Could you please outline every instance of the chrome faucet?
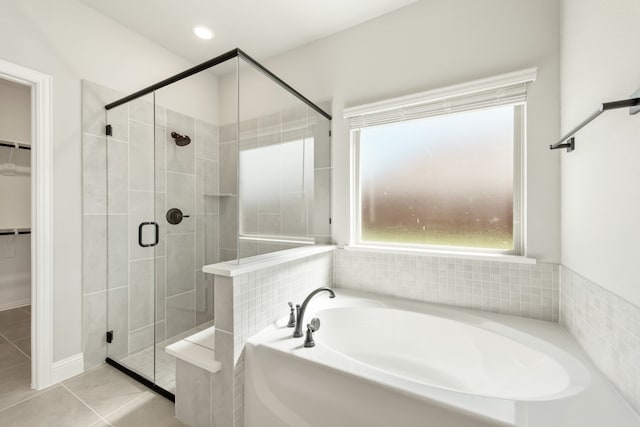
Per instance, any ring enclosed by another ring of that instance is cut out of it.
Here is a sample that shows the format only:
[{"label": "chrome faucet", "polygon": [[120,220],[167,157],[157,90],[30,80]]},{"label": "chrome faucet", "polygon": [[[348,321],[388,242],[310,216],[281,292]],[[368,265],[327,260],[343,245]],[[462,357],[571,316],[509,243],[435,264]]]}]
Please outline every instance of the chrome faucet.
[{"label": "chrome faucet", "polygon": [[335,294],[333,290],[327,287],[322,287],[316,289],[309,294],[301,305],[296,305],[296,322],[293,337],[302,337],[303,335],[302,328],[304,316],[307,306],[311,299],[317,294],[321,292],[326,291],[330,293],[330,298],[335,298]]}]

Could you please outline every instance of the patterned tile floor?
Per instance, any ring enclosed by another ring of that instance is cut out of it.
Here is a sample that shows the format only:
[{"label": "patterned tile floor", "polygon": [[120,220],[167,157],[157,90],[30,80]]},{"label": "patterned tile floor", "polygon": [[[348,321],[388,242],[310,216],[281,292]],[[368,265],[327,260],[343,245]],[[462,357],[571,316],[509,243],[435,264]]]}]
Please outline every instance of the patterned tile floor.
[{"label": "patterned tile floor", "polygon": [[66,427],[87,426],[110,426],[163,427],[184,426],[174,417],[175,409],[173,403],[151,391],[110,366],[102,365],[47,389],[38,391],[30,389],[30,311],[29,307],[0,311],[0,427],[35,427],[62,426]]}]

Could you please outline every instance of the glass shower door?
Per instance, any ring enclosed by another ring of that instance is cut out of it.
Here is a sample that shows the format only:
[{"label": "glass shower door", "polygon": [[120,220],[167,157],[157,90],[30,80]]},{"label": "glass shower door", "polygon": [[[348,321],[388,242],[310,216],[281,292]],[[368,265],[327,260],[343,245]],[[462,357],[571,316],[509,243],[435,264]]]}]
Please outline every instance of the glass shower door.
[{"label": "glass shower door", "polygon": [[175,389],[175,359],[165,352],[165,347],[213,325],[213,276],[202,273],[203,266],[218,262],[220,226],[220,200],[219,171],[218,128],[215,123],[217,100],[213,98],[204,102],[193,102],[193,87],[199,87],[198,79],[204,77],[195,75],[155,91],[156,119],[156,128],[164,157],[157,157],[156,198],[158,205],[158,221],[161,225],[161,239],[158,248],[156,280],[157,284],[155,366],[156,384],[168,390]]},{"label": "glass shower door", "polygon": [[107,284],[108,288],[107,315],[107,357],[153,383],[157,380],[156,370],[155,345],[158,325],[162,321],[164,305],[155,304],[163,287],[164,269],[164,255],[163,222],[158,219],[165,204],[161,193],[164,183],[159,177],[158,169],[164,162],[163,132],[155,126],[154,94],[151,94],[107,111],[107,236]]}]

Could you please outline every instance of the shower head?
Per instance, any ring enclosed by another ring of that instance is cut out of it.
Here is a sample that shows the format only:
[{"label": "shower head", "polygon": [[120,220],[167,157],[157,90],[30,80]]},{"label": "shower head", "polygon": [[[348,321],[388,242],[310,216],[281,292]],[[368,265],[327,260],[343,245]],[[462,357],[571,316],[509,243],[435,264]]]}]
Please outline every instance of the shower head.
[{"label": "shower head", "polygon": [[176,145],[181,146],[185,146],[191,143],[191,139],[190,137],[186,135],[182,135],[176,132],[172,132],[170,137],[174,138]]}]

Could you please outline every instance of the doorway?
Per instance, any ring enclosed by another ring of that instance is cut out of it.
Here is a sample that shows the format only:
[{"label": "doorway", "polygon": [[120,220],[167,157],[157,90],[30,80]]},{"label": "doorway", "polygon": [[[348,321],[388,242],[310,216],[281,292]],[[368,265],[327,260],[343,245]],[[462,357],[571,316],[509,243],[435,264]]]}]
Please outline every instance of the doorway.
[{"label": "doorway", "polygon": [[[30,388],[40,390],[62,379],[63,370],[55,373],[53,359],[53,321],[52,310],[53,298],[52,199],[52,104],[51,100],[52,80],[50,75],[4,60],[0,60],[0,79],[6,90],[27,93],[28,107],[17,108],[17,104],[9,104],[9,110],[23,111],[21,119],[10,118],[22,122],[19,133],[0,135],[3,145],[1,150],[8,151],[0,161],[3,165],[1,170],[16,183],[20,191],[15,191],[11,197],[21,198],[21,204],[1,218],[0,229],[7,233],[0,238],[12,240],[3,244],[4,259],[13,264],[14,276],[8,282],[21,286],[4,295],[12,295],[13,299],[0,308],[0,319],[4,318],[4,343],[10,351],[14,349],[23,356],[32,358],[30,363],[15,359],[30,375]],[[19,257],[23,262],[10,260]],[[27,255],[29,260],[27,269],[25,266]],[[29,290],[23,289],[25,280]],[[24,195],[28,187],[29,195]]]},{"label": "doorway", "polygon": [[0,346],[3,356],[0,360],[0,373],[20,378],[22,388],[27,388],[31,383],[31,370],[26,368],[30,365],[31,355],[31,155],[32,86],[0,78],[0,199],[3,207],[0,211]]}]

